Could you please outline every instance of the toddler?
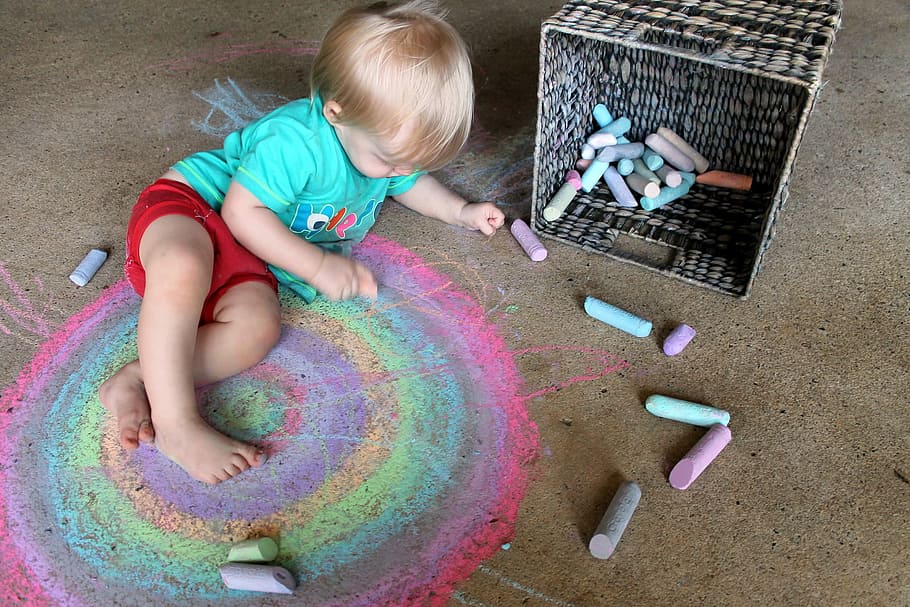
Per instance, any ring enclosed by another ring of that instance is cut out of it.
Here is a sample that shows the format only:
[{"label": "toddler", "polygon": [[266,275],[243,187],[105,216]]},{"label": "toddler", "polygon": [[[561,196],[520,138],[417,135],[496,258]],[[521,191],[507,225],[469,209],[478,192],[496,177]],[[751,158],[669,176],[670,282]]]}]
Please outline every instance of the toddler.
[{"label": "toddler", "polygon": [[148,441],[200,482],[217,483],[265,462],[263,450],[219,433],[200,417],[194,387],[225,379],[259,363],[276,343],[281,332],[277,285],[282,283],[310,302],[318,292],[332,300],[376,296],[378,286],[371,270],[349,257],[351,244],[359,242],[370,228],[387,196],[426,216],[490,235],[503,225],[504,215],[493,203],[468,203],[427,174],[451,161],[467,139],[473,116],[473,85],[467,47],[433,2],[417,0],[400,4],[381,3],[345,12],[330,28],[312,66],[311,97],[291,102],[228,136],[220,149],[195,154],[177,163],[138,197],[127,230],[125,274],[142,299],[137,334],[139,359],[124,366],[100,387],[100,402],[117,417],[121,445],[129,451]]}]

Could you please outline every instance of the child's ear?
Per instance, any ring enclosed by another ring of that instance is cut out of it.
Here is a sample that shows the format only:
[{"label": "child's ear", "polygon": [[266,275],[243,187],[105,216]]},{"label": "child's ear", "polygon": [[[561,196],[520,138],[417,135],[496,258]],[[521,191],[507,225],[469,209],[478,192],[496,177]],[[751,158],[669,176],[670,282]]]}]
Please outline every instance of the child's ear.
[{"label": "child's ear", "polygon": [[340,123],[340,121],[342,110],[341,106],[334,100],[329,100],[324,103],[323,110],[323,115],[331,124],[335,125]]}]

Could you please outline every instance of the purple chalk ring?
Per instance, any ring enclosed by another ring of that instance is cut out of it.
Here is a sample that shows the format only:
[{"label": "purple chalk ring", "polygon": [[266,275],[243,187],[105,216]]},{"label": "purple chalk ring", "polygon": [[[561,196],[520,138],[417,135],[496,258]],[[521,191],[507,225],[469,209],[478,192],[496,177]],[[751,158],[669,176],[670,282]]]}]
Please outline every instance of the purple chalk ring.
[{"label": "purple chalk ring", "polygon": [[674,356],[682,352],[688,344],[695,336],[696,332],[693,328],[686,324],[680,324],[668,335],[663,344],[663,352],[668,356]]}]

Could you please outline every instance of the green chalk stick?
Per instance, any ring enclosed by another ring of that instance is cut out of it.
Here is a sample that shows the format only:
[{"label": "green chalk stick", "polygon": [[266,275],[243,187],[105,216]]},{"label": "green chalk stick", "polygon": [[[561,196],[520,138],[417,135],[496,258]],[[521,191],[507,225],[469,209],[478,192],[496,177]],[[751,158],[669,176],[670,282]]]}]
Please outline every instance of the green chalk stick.
[{"label": "green chalk stick", "polygon": [[262,537],[243,541],[236,544],[230,550],[228,557],[228,562],[269,562],[275,559],[278,554],[278,547],[275,541],[268,537]]},{"label": "green chalk stick", "polygon": [[702,404],[669,397],[663,395],[655,394],[649,396],[645,402],[646,409],[653,415],[693,425],[708,427],[716,424],[729,425],[730,414],[726,411]]}]

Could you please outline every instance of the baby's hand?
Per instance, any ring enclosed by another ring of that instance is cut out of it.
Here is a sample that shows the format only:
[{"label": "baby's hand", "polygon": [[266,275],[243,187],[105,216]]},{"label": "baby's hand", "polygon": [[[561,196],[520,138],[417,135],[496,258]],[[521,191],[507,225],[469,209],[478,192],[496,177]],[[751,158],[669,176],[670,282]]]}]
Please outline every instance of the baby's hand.
[{"label": "baby's hand", "polygon": [[325,251],[323,259],[319,269],[310,281],[312,286],[330,300],[335,301],[350,299],[357,296],[363,296],[373,299],[377,296],[378,287],[375,277],[367,267],[356,261],[338,254]]},{"label": "baby's hand", "polygon": [[504,213],[492,203],[488,202],[481,203],[469,203],[462,207],[459,218],[463,225],[471,229],[479,230],[486,235],[493,235],[499,227],[503,226],[505,219]]}]

